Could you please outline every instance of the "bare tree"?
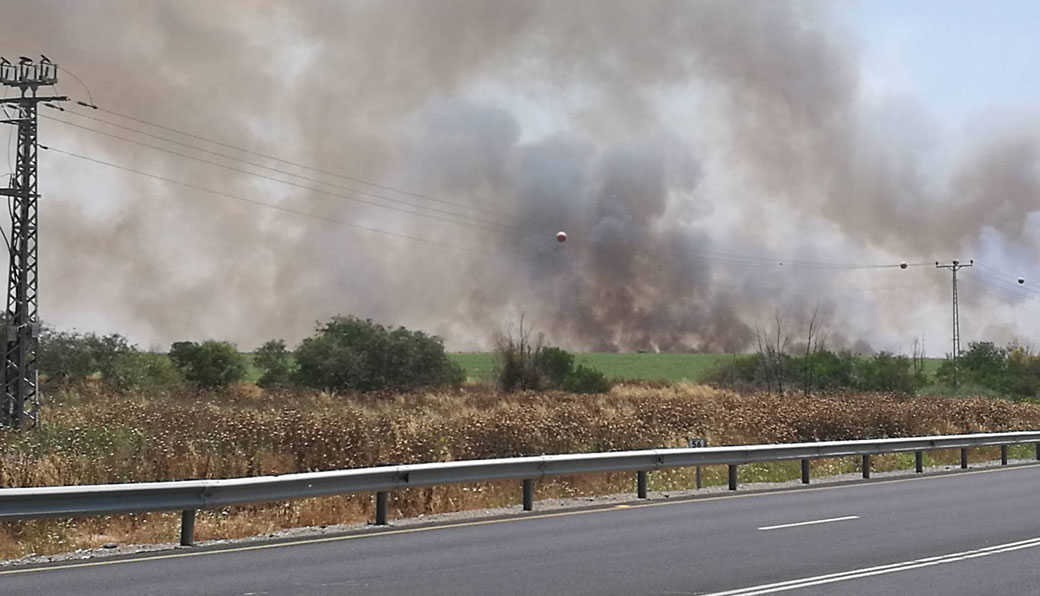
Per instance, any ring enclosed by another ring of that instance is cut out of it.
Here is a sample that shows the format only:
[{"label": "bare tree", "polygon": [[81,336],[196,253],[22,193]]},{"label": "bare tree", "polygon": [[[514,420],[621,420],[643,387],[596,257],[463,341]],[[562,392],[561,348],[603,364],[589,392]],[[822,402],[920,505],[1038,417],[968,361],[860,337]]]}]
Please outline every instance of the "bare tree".
[{"label": "bare tree", "polygon": [[762,327],[758,326],[755,330],[755,334],[759,364],[762,372],[762,376],[765,381],[767,391],[772,391],[773,373],[772,375],[771,356],[768,340],[767,333]]},{"label": "bare tree", "polygon": [[790,338],[784,332],[784,320],[778,309],[774,317],[772,332],[768,332],[761,327],[756,327],[756,339],[758,352],[763,374],[767,385],[767,389],[771,391],[775,382],[777,392],[782,393],[784,388],[784,358],[790,343]]},{"label": "bare tree", "polygon": [[[813,378],[813,367],[811,361],[811,357],[814,352],[814,346],[813,341],[815,336],[819,335],[819,318],[820,308],[818,303],[809,321],[807,339],[805,347],[805,353],[803,361],[803,387],[804,393],[807,397],[811,391]],[[817,344],[821,341],[816,337]]]},{"label": "bare tree", "polygon": [[925,359],[926,359],[923,341],[919,338],[915,338],[914,343],[912,357],[912,363],[914,378],[918,381],[923,381],[925,373]]},{"label": "bare tree", "polygon": [[514,340],[512,324],[508,326],[506,332],[497,334],[495,342],[499,369],[498,373],[499,383],[506,390],[518,389],[522,390],[539,389],[539,379],[534,366],[535,357],[542,348],[544,335],[539,333],[535,342],[530,341],[533,330],[527,324],[526,313],[521,312],[519,319],[519,331],[517,336]]},{"label": "bare tree", "polygon": [[789,337],[783,333],[784,322],[781,314],[779,310],[774,313],[775,331],[773,346],[770,347],[773,351],[774,369],[776,373],[778,393],[783,393],[784,359],[785,354],[790,341]]}]

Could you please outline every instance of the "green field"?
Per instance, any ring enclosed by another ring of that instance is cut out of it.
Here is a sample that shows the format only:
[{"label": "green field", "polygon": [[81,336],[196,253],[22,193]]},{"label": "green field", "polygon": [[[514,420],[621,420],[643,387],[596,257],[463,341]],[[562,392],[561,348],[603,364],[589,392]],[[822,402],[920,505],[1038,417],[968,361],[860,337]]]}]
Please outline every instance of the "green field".
[{"label": "green field", "polygon": [[[600,370],[612,378],[679,381],[686,380],[698,382],[719,363],[735,356],[731,354],[622,353],[579,353],[575,355],[577,364],[584,364]],[[465,370],[468,379],[489,379],[495,366],[494,354],[485,352],[450,353],[449,356]],[[930,358],[925,360],[925,370],[930,375],[934,375],[943,359]]]},{"label": "green field", "polygon": [[[676,381],[687,380],[698,381],[719,362],[733,356],[722,354],[629,353],[580,353],[575,355],[577,364],[583,364],[602,371],[612,378],[620,378]],[[453,353],[449,356],[461,365],[470,379],[488,379],[495,365],[493,353]]]},{"label": "green field", "polygon": [[[620,353],[576,353],[575,357],[576,363],[593,367],[616,379],[632,379],[682,381],[699,381],[720,362],[733,358],[733,354]],[[475,380],[490,379],[495,365],[495,355],[488,352],[449,353],[450,358],[462,366],[468,378]],[[263,372],[253,365],[253,354],[247,353],[249,369],[247,380],[256,382]],[[933,376],[944,359],[930,358],[925,361],[925,371]]]}]

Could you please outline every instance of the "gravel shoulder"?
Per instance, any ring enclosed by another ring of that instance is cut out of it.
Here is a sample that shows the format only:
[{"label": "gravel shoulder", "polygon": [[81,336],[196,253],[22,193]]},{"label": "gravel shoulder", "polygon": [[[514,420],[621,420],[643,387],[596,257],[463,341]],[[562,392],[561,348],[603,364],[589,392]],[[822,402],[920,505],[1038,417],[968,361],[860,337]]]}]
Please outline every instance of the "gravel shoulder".
[{"label": "gravel shoulder", "polygon": [[[369,523],[358,523],[294,528],[238,539],[199,541],[192,547],[183,547],[175,542],[148,544],[111,544],[100,548],[79,550],[44,556],[33,555],[0,561],[0,570],[97,559],[129,558],[135,555],[167,551],[214,550],[245,545],[300,541],[317,538],[366,533],[379,533],[388,529],[443,525],[469,521],[516,517],[570,510],[607,508],[615,505],[698,498],[732,494],[724,484],[696,489],[673,491],[649,491],[647,500],[636,499],[633,492],[590,497],[544,499],[536,501],[534,513],[523,512],[520,505],[434,514],[392,520],[388,526],[375,526]],[[860,473],[813,477],[811,486],[872,482],[886,479],[924,477],[960,472],[959,465],[927,466],[922,475],[906,470],[883,472],[872,472],[870,480],[863,480]],[[797,479],[781,482],[739,483],[739,492],[744,493],[799,489],[806,487]],[[999,461],[972,462],[969,470],[977,470],[1003,467]],[[1009,460],[1008,466],[1037,465],[1037,461],[1030,459]]]}]

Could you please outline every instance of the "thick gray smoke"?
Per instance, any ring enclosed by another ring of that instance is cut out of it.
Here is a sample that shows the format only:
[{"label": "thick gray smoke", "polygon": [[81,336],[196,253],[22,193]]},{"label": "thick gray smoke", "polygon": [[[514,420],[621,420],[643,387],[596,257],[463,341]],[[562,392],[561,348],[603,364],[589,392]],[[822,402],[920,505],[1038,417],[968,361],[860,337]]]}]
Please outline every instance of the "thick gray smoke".
[{"label": "thick gray smoke", "polygon": [[[946,338],[948,278],[934,271],[828,269],[804,261],[886,263],[974,257],[1021,267],[1038,246],[1036,130],[1019,126],[987,131],[962,150],[942,147],[920,106],[864,98],[855,43],[824,3],[610,1],[526,2],[400,0],[393,2],[36,2],[5,5],[0,55],[47,54],[82,78],[100,106],[315,166],[444,199],[450,203],[368,187],[368,191],[425,207],[421,218],[196,163],[45,121],[41,133],[49,145],[233,195],[435,242],[428,244],[262,208],[52,153],[43,156],[42,304],[44,317],[60,326],[122,331],[148,346],[185,338],[226,337],[250,348],[271,337],[301,338],[321,318],[348,312],[439,332],[453,348],[479,347],[522,312],[553,341],[575,349],[739,350],[751,346],[755,328],[781,310],[795,326],[821,304],[836,342],[864,338],[881,348],[904,349],[922,333],[938,351]],[[988,325],[966,318],[964,336],[995,334],[1000,341],[1028,331],[1015,327],[1017,299],[967,290],[964,299],[987,314]],[[81,98],[86,91],[67,73],[60,90]],[[64,119],[116,133],[103,125],[63,114]],[[328,183],[367,188],[338,178],[320,176]],[[570,235],[564,246],[552,239],[559,229]],[[282,163],[269,165],[317,177]]]}]

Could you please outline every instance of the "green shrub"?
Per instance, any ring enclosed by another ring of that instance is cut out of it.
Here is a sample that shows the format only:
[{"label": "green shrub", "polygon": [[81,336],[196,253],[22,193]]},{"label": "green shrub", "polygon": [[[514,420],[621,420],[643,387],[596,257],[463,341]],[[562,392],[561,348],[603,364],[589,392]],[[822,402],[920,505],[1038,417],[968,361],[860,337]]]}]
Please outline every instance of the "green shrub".
[{"label": "green shrub", "polygon": [[125,390],[134,389],[146,389],[175,388],[183,383],[184,377],[168,356],[164,354],[135,351],[124,355],[115,362],[111,376],[105,380],[116,388]]},{"label": "green shrub", "polygon": [[368,391],[392,388],[408,388],[462,383],[465,378],[463,370],[446,356],[441,339],[418,331],[411,331],[402,327],[391,329],[372,321],[350,316],[338,316],[319,327],[315,335],[304,340],[294,353],[298,369],[292,374],[293,380],[302,385],[326,389],[348,389]]},{"label": "green shrub", "polygon": [[511,337],[502,336],[497,340],[495,353],[498,385],[500,389],[506,392],[534,390],[540,390],[551,384],[551,380],[537,367],[538,357],[543,348],[533,348],[525,338],[515,342]]},{"label": "green shrub", "polygon": [[888,391],[907,394],[912,394],[917,387],[917,380],[912,370],[912,363],[908,357],[896,355],[882,351],[870,358],[856,361],[855,373],[857,386],[861,389],[879,391]]},{"label": "green shrub", "polygon": [[105,383],[116,388],[128,388],[133,385],[128,379],[139,352],[126,338],[118,334],[100,336],[93,333],[64,332],[44,328],[41,333],[37,361],[40,372],[48,377],[50,381],[65,382],[75,382],[97,375]]},{"label": "green shrub", "polygon": [[46,375],[50,380],[62,382],[80,380],[97,373],[93,343],[87,336],[79,333],[58,331],[44,328],[41,333],[38,349],[37,364],[41,373]]},{"label": "green shrub", "polygon": [[294,371],[294,364],[291,353],[287,349],[284,340],[271,340],[262,345],[255,353],[254,365],[264,371],[257,383],[263,387],[275,387],[289,385]]},{"label": "green shrub", "polygon": [[612,385],[604,373],[593,368],[582,365],[578,365],[564,380],[562,388],[566,391],[574,393],[605,393],[609,391]]},{"label": "green shrub", "polygon": [[574,356],[568,352],[558,347],[548,347],[537,350],[533,359],[534,367],[546,380],[552,387],[560,387],[571,372],[574,364]]},{"label": "green shrub", "polygon": [[245,359],[231,343],[210,340],[200,343],[186,341],[176,342],[171,346],[169,357],[187,381],[202,387],[210,388],[223,386],[244,380],[248,371]]}]

